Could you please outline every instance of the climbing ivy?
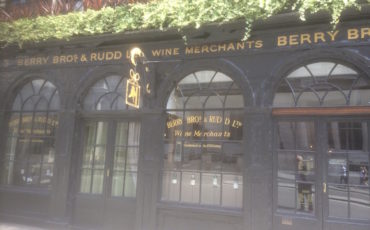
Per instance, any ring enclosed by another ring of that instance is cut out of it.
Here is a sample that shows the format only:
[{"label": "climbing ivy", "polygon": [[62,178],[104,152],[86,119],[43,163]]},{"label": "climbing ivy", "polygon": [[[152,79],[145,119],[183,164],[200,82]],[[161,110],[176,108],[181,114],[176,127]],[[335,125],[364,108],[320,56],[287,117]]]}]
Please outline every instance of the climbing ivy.
[{"label": "climbing ivy", "polygon": [[[75,36],[114,33],[129,31],[149,29],[156,29],[165,30],[171,28],[175,28],[180,31],[185,28],[191,27],[198,28],[207,23],[223,23],[238,20],[244,20],[246,24],[246,38],[249,37],[251,25],[256,19],[264,19],[277,14],[287,12],[299,12],[301,20],[305,20],[305,15],[315,13],[322,10],[328,11],[332,16],[332,23],[335,24],[338,22],[341,12],[348,7],[360,7],[356,0],[157,0],[144,4],[138,3],[134,4],[118,6],[114,8],[109,7],[103,8],[99,11],[89,10],[82,12],[75,12],[64,15],[54,16],[44,16],[35,18],[21,19],[11,22],[0,22],[0,43],[7,45],[16,43],[21,46],[24,43],[45,41],[51,39],[62,39],[67,40]],[[364,1],[369,4],[370,0]]]}]

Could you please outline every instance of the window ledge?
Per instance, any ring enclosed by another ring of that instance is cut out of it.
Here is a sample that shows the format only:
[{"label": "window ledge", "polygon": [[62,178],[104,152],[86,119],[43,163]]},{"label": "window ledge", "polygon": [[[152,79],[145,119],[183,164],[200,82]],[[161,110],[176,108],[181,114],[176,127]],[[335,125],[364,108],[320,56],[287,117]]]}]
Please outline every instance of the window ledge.
[{"label": "window ledge", "polygon": [[157,204],[157,208],[164,210],[172,211],[175,210],[180,210],[186,212],[198,213],[205,214],[210,214],[227,216],[236,217],[242,217],[243,215],[243,209],[239,208],[229,208],[219,207],[200,205],[196,205],[180,203],[176,203],[161,201],[163,202],[161,202]]},{"label": "window ledge", "polygon": [[0,192],[4,192],[19,193],[24,193],[42,195],[50,195],[51,191],[51,189],[49,188],[44,188],[30,187],[26,187],[5,185],[0,185]]}]

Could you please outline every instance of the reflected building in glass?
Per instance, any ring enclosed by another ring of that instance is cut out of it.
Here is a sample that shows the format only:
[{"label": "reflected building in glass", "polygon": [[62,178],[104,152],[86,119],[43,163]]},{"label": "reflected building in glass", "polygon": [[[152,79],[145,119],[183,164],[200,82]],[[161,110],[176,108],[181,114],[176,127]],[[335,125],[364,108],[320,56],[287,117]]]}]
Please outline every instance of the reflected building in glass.
[{"label": "reflected building in glass", "polygon": [[[303,23],[294,14],[283,14],[256,23],[248,41],[241,41],[245,25],[237,22],[206,26],[196,29],[159,31],[155,30],[77,37],[69,41],[60,40],[28,44],[21,48],[13,46],[0,47],[0,223],[11,221],[29,226],[36,225],[51,229],[106,230],[336,230],[370,230],[370,185],[369,181],[370,159],[370,35],[368,5],[359,12],[345,12],[339,25],[333,29],[325,15],[316,14]],[[134,107],[125,102],[138,102]],[[185,32],[187,39],[186,44],[182,38]],[[130,56],[131,50],[140,55]],[[280,39],[287,39],[284,46]]]}]

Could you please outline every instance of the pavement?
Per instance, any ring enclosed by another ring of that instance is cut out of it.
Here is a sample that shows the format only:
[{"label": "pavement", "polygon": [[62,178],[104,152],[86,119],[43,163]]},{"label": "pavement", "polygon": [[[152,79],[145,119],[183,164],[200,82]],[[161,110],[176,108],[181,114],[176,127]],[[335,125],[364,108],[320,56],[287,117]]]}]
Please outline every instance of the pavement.
[{"label": "pavement", "polygon": [[17,224],[11,223],[0,223],[0,230],[50,230],[50,229],[34,227],[30,226]]}]

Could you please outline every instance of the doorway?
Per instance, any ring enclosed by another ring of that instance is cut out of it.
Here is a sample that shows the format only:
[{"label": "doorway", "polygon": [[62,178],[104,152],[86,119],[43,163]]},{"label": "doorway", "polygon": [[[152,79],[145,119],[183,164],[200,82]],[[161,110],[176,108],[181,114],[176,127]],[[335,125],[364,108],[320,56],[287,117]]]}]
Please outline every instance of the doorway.
[{"label": "doorway", "polygon": [[275,165],[275,206],[276,214],[274,222],[277,229],[291,229],[294,225],[296,229],[354,229],[363,230],[368,229],[370,218],[370,191],[368,174],[370,153],[369,148],[369,120],[365,118],[347,118],[317,117],[304,119],[283,119],[279,118],[276,122]]},{"label": "doorway", "polygon": [[74,225],[97,229],[133,229],[134,225],[136,204],[135,200],[136,194],[139,151],[140,123],[132,121],[112,120],[105,120],[90,120],[84,121],[82,136],[84,140],[80,157],[77,189],[74,204]]}]

